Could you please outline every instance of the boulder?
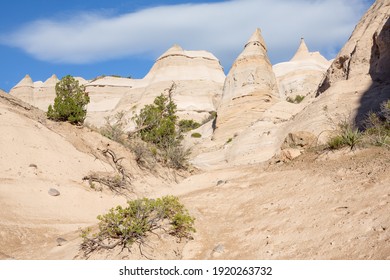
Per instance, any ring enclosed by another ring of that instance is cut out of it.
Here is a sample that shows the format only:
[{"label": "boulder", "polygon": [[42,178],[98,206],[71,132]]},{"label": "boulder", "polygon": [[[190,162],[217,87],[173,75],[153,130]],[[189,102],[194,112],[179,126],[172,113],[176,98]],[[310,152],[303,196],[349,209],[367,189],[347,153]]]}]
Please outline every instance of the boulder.
[{"label": "boulder", "polygon": [[315,146],[317,141],[317,137],[312,133],[305,131],[299,131],[297,132],[293,132],[289,133],[284,142],[282,146],[282,149],[293,148],[298,148],[304,149],[309,148]]}]

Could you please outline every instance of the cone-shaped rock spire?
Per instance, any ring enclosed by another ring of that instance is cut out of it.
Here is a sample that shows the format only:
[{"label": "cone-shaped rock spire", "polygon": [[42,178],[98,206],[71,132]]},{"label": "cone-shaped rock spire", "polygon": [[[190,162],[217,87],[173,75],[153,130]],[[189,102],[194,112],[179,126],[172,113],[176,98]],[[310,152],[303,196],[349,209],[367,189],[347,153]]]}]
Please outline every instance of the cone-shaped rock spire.
[{"label": "cone-shaped rock spire", "polygon": [[267,48],[265,42],[261,34],[261,30],[258,28],[257,28],[250,38],[245,46],[245,48],[250,45],[258,45],[260,44],[264,49],[266,52]]},{"label": "cone-shaped rock spire", "polygon": [[183,54],[183,50],[182,47],[177,44],[175,44],[170,48],[157,59],[158,60],[162,59],[171,55]]},{"label": "cone-shaped rock spire", "polygon": [[46,87],[53,87],[54,85],[54,88],[56,84],[59,80],[55,74],[52,75],[52,76],[45,81],[43,85]]},{"label": "cone-shaped rock spire", "polygon": [[27,74],[18,84],[14,86],[14,88],[21,87],[33,87],[33,82],[30,76]]},{"label": "cone-shaped rock spire", "polygon": [[30,76],[26,75],[21,81],[10,90],[10,94],[19,98],[24,101],[28,103],[33,104],[33,97],[34,85],[32,80]]},{"label": "cone-shaped rock spire", "polygon": [[296,98],[294,97],[298,95],[306,96],[314,92],[317,88],[330,64],[330,62],[318,52],[309,52],[308,48],[303,38],[301,38],[300,44],[293,58],[289,61],[279,63],[273,66],[273,69],[277,79],[280,93],[280,96]]},{"label": "cone-shaped rock spire", "polygon": [[295,54],[291,60],[292,61],[304,59],[306,59],[310,54],[309,50],[304,40],[304,38],[301,38],[300,44]]},{"label": "cone-shaped rock spire", "polygon": [[215,134],[216,138],[226,138],[227,134],[238,133],[250,125],[250,123],[259,118],[263,111],[274,103],[278,96],[278,91],[275,76],[273,72],[272,67],[267,55],[266,45],[259,29],[256,30],[246,44],[244,49],[235,61],[225,81],[222,99],[218,112],[217,129]]},{"label": "cone-shaped rock spire", "polygon": [[237,97],[241,97],[245,95],[260,91],[265,91],[276,95],[276,82],[272,67],[267,55],[266,45],[259,29],[256,29],[246,44],[244,49],[235,61],[226,79],[223,94],[223,102],[228,102]]},{"label": "cone-shaped rock spire", "polygon": [[261,34],[261,32],[259,28],[257,28],[248,41],[245,45],[244,49],[240,55],[238,57],[236,61],[240,60],[246,57],[259,56],[267,57],[266,58],[268,61],[267,52],[267,48],[264,40]]}]

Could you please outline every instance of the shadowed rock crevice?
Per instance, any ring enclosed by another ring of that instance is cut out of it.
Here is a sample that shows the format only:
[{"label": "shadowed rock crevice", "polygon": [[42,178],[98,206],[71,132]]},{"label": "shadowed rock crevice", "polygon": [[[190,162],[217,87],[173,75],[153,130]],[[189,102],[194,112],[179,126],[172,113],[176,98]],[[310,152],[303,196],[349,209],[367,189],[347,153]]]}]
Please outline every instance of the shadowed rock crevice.
[{"label": "shadowed rock crevice", "polygon": [[370,112],[378,112],[382,103],[390,98],[390,18],[388,18],[382,29],[379,33],[375,32],[372,38],[372,43],[369,74],[371,77],[373,82],[370,88],[362,95],[355,119],[355,123],[360,129],[364,129],[364,122]]}]

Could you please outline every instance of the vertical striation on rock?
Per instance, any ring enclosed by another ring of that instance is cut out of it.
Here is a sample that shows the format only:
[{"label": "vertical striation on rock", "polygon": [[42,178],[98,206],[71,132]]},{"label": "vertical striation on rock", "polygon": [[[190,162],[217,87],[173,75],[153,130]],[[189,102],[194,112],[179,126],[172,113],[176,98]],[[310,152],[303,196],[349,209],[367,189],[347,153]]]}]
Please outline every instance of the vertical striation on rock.
[{"label": "vertical striation on rock", "polygon": [[256,30],[245,45],[244,49],[235,61],[225,80],[221,103],[218,109],[217,129],[215,134],[215,138],[224,138],[240,132],[247,127],[253,122],[260,118],[263,112],[279,99],[279,95],[275,76],[271,64],[267,55],[267,47],[259,29]]},{"label": "vertical striation on rock", "polygon": [[323,93],[334,84],[339,81],[347,80],[358,77],[361,82],[365,82],[377,79],[389,77],[389,66],[390,61],[389,54],[389,48],[390,36],[389,25],[390,3],[388,0],[377,0],[366,13],[357,25],[350,38],[339,53],[328,70],[326,76],[319,87],[317,92],[317,96]]}]

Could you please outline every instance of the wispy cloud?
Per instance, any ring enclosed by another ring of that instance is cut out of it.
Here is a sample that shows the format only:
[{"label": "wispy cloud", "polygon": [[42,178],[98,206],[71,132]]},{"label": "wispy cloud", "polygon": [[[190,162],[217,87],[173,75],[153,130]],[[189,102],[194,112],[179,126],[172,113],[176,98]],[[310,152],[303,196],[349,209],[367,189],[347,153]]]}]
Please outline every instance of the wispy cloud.
[{"label": "wispy cloud", "polygon": [[131,13],[112,16],[102,14],[83,12],[61,20],[48,19],[31,22],[9,34],[2,36],[1,43],[21,49],[38,59],[53,62],[81,64],[139,55],[147,55],[155,58],[176,42],[184,48],[190,50],[204,49],[213,52],[225,66],[229,66],[242,49],[244,44],[256,27],[260,27],[268,47],[270,57],[273,62],[289,59],[298,45],[300,36],[305,38],[311,50],[319,50],[324,54],[329,56],[345,42],[364,11],[368,8],[365,0],[233,0],[215,3],[171,5],[150,8]]}]

